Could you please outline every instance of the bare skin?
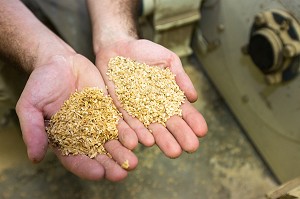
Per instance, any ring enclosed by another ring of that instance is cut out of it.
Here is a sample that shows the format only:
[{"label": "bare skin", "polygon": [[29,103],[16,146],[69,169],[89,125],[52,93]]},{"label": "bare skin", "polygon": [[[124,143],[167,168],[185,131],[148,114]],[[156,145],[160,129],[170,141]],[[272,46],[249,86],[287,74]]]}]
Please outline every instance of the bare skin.
[{"label": "bare skin", "polygon": [[[100,73],[94,65],[86,58],[78,54],[69,46],[56,36],[35,18],[20,1],[14,0],[7,1],[1,0],[0,5],[1,12],[0,19],[1,28],[0,33],[0,52],[10,60],[18,64],[26,70],[31,73],[29,79],[17,104],[16,110],[19,118],[24,141],[27,147],[28,158],[34,162],[40,162],[44,157],[48,147],[48,143],[44,120],[50,118],[54,113],[58,111],[63,102],[76,90],[80,90],[86,87],[98,87],[105,90],[105,85]],[[62,156],[60,152],[55,148],[54,151],[64,167],[83,179],[96,180],[105,178],[112,181],[118,181],[124,179],[127,175],[127,171],[120,166],[124,161],[128,160],[130,166],[127,170],[133,170],[136,166],[138,161],[136,157],[130,150],[134,148],[137,144],[137,138],[133,130],[122,120],[118,123],[118,129],[120,133],[120,140],[108,142],[105,146],[108,152],[112,155],[112,159],[100,154],[94,160],[86,156]]]},{"label": "bare skin", "polygon": [[137,0],[118,0],[114,1],[106,0],[87,0],[92,21],[94,50],[96,55],[96,67],[84,57],[78,54],[68,45],[37,20],[19,0],[0,0],[0,54],[18,65],[31,74],[17,105],[16,109],[20,122],[24,141],[26,145],[29,159],[35,162],[40,162],[44,157],[48,147],[44,121],[57,112],[64,101],[75,91],[90,86],[102,88],[107,84],[109,92],[120,110],[124,115],[124,120],[120,120],[118,127],[120,140],[106,143],[105,148],[112,155],[112,159],[102,155],[97,156],[94,160],[84,156],[62,156],[58,150],[53,149],[61,163],[69,170],[80,177],[91,180],[96,180],[105,178],[112,181],[118,181],[124,179],[128,173],[121,166],[127,159],[130,165],[128,170],[134,169],[137,165],[138,161],[135,155],[131,152],[139,141],[147,146],[152,146],[155,142],[167,156],[174,158],[179,156],[183,151],[194,152],[199,146],[198,137],[204,136],[207,130],[207,126],[201,114],[187,102],[182,106],[183,112],[183,118],[174,116],[167,123],[167,128],[157,124],[150,125],[151,133],[138,121],[127,115],[125,111],[120,108],[119,103],[114,93],[114,85],[106,78],[107,64],[110,57],[119,55],[152,65],[159,65],[163,67],[169,67],[176,75],[176,80],[178,84],[185,93],[189,101],[193,102],[198,98],[191,81],[185,73],[179,59],[175,54],[159,45],[149,41],[137,39],[134,17],[134,10]]},{"label": "bare skin", "polygon": [[[207,131],[207,126],[203,117],[188,101],[192,102],[197,101],[197,94],[191,81],[184,71],[180,60],[176,54],[161,46],[150,41],[138,39],[135,26],[134,15],[128,5],[134,6],[137,1],[127,0],[121,0],[112,2],[108,0],[104,0],[100,2],[96,0],[87,0],[92,21],[93,29],[93,43],[96,56],[96,65],[100,71],[110,94],[114,100],[114,102],[123,115],[125,120],[131,128],[135,131],[140,142],[147,146],[150,146],[156,143],[166,156],[173,158],[179,157],[183,150],[189,152],[193,152],[197,150],[199,146],[199,142],[198,137],[204,137]],[[130,116],[122,109],[120,104],[114,91],[114,86],[112,82],[108,80],[106,73],[109,59],[118,55],[130,58],[149,65],[153,65],[167,67],[176,75],[176,81],[187,97],[187,102],[182,106],[183,114],[183,118],[175,116],[168,120],[166,128],[158,124],[153,124],[148,127],[152,132],[151,134],[140,121]],[[104,12],[109,9],[112,12]]]}]

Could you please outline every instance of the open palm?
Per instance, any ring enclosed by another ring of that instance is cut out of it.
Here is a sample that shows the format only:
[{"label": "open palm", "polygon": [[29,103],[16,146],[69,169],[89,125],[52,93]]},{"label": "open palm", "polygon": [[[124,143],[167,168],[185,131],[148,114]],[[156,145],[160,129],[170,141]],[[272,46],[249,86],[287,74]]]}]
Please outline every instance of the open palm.
[{"label": "open palm", "polygon": [[[184,71],[179,58],[174,53],[159,45],[147,40],[130,40],[128,41],[120,41],[104,48],[96,55],[96,65],[99,69],[108,88],[109,93],[112,97],[116,105],[122,113],[126,122],[135,131],[140,142],[147,146],[152,146],[155,142],[165,154],[167,156],[173,158],[179,157],[183,150],[189,152],[194,152],[199,147],[199,141],[197,137],[201,137],[205,135],[207,130],[207,126],[205,121],[202,116],[189,102],[193,102],[197,100],[197,94],[190,79]],[[151,124],[149,128],[151,132],[137,119],[130,116],[122,109],[120,104],[114,91],[114,86],[113,82],[109,80],[106,74],[107,72],[107,66],[109,59],[116,56],[121,56],[130,58],[142,63],[154,66],[168,67],[176,76],[176,81],[179,86],[184,92],[188,100],[181,106],[183,117],[175,116],[171,117],[167,122],[165,127],[159,124]]]},{"label": "open palm", "polygon": [[[100,74],[96,67],[87,59],[77,54],[73,54],[67,57],[59,56],[54,57],[47,64],[37,67],[31,74],[22,94],[19,100],[16,108],[20,123],[24,141],[26,145],[29,158],[34,162],[38,162],[42,160],[48,148],[48,142],[47,135],[45,131],[45,121],[58,111],[65,100],[76,90],[81,90],[85,87],[93,87],[104,88],[103,91],[106,92],[104,83]],[[98,155],[94,160],[84,155],[72,156],[62,156],[59,150],[54,149],[57,156],[65,167],[72,172],[80,177],[92,180],[106,178],[113,181],[117,181],[126,177],[127,173],[120,165],[127,160],[130,164],[129,170],[135,168],[137,164],[137,159],[133,153],[129,149],[133,149],[137,143],[137,138],[133,130],[121,119],[118,125],[120,143],[116,139],[105,144],[106,149],[112,156],[113,160],[105,155]]]}]

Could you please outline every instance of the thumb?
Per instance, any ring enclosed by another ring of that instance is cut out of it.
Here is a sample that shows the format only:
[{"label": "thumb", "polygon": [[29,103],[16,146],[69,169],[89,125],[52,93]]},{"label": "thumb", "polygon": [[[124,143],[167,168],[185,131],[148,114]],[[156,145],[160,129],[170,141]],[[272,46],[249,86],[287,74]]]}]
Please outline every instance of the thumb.
[{"label": "thumb", "polygon": [[48,146],[48,142],[47,135],[45,130],[44,119],[41,111],[29,104],[25,102],[21,98],[18,103],[16,107],[16,111],[18,116],[22,132],[24,142],[25,142],[27,149],[28,158],[33,162],[36,163],[40,162],[44,157],[47,151]]},{"label": "thumb", "polygon": [[174,59],[172,59],[170,69],[176,76],[176,82],[180,88],[185,94],[189,102],[196,102],[198,97],[197,92],[191,80],[184,70],[182,66],[182,64],[180,60],[177,56],[173,56]]}]

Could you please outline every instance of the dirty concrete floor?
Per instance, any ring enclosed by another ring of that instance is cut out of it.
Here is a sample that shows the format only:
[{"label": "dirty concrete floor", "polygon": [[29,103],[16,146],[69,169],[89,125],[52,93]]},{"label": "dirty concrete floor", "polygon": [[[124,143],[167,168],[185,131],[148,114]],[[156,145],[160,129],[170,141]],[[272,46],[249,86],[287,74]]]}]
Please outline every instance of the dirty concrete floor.
[{"label": "dirty concrete floor", "polygon": [[190,76],[199,93],[199,100],[194,104],[205,117],[209,127],[209,134],[200,141],[201,145],[198,151],[192,154],[183,154],[179,159],[167,159],[156,147],[146,148],[139,146],[135,151],[139,159],[139,165],[137,169],[129,174],[128,178],[121,182],[115,183],[105,181],[93,182],[82,180],[66,171],[50,151],[43,163],[36,165],[31,164],[27,159],[20,132],[16,124],[11,122],[8,126],[0,129],[0,199],[33,199],[37,198],[42,199],[88,199],[123,199],[128,198],[133,199],[137,198],[148,199],[156,198],[165,199],[169,198],[178,199],[251,199],[265,198],[264,194],[276,187],[276,181],[251,144],[220,96],[204,74],[196,61],[192,58],[189,63],[184,64],[185,69]]}]

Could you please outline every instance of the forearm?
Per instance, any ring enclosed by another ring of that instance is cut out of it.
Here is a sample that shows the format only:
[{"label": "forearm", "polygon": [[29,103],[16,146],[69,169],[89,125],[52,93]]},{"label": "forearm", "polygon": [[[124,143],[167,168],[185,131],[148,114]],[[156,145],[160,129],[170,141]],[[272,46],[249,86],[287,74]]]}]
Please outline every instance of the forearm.
[{"label": "forearm", "polygon": [[22,66],[26,71],[30,72],[38,65],[47,63],[52,56],[57,55],[61,55],[69,53],[73,51],[72,49],[53,33],[38,20],[19,0],[0,0],[0,54],[10,61]]},{"label": "forearm", "polygon": [[107,46],[115,42],[126,39],[133,39],[137,38],[136,21],[137,0],[87,0],[89,10],[91,18],[93,30],[93,40],[94,52],[97,53],[102,46]]}]

